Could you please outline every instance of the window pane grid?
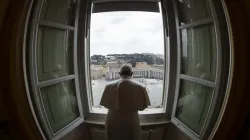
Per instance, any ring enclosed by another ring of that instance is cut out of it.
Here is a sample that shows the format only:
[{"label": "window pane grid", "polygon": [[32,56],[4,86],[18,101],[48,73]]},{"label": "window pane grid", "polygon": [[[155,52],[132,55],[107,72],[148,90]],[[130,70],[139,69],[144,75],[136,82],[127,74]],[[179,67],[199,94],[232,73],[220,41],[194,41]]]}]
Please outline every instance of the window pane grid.
[{"label": "window pane grid", "polygon": [[[32,18],[32,23],[30,39],[30,67],[32,87],[36,108],[37,114],[39,114],[39,123],[46,132],[48,139],[60,139],[67,133],[83,122],[83,114],[80,97],[77,71],[75,69],[75,55],[77,35],[77,29],[78,17],[75,16],[79,13],[80,0],[38,0],[35,6],[34,11],[35,13]],[[49,116],[53,116],[62,119],[56,119],[52,120]],[[46,102],[46,96],[50,98],[50,102]],[[48,109],[48,103],[53,107]]]},{"label": "window pane grid", "polygon": [[69,80],[76,78],[75,77],[75,75],[69,75],[67,76],[66,76],[58,78],[45,81],[41,82],[38,83],[38,87],[43,87],[55,84]]},{"label": "window pane grid", "polygon": [[183,128],[184,127],[179,128],[185,130],[183,131],[187,131],[187,130],[197,137],[199,137],[199,134],[198,134],[191,129],[184,123],[176,117],[173,118],[173,123],[176,124],[178,125],[176,126],[180,126],[180,125],[185,127]]},{"label": "window pane grid", "polygon": [[177,2],[177,7],[180,14],[179,15],[180,22],[179,25],[183,25],[187,24],[192,23],[201,19],[212,17],[212,14],[209,1],[207,0],[176,0]]},{"label": "window pane grid", "polygon": [[74,51],[73,53],[74,48],[74,44],[73,40],[74,36],[73,31],[72,31],[50,27],[39,26],[38,31],[37,42],[36,55],[36,60],[38,79],[39,81],[43,81],[55,79],[66,76],[75,74],[74,73],[73,61]]},{"label": "window pane grid", "polygon": [[41,20],[52,21],[58,23],[72,25],[74,25],[75,20],[76,4],[76,0],[44,0],[43,3],[41,12],[40,17],[39,19]]},{"label": "window pane grid", "polygon": [[214,19],[212,18],[207,18],[205,19],[199,20],[189,24],[179,26],[179,29],[183,29],[188,28],[200,26],[208,24],[210,24],[214,23]]},{"label": "window pane grid", "polygon": [[[221,52],[220,47],[221,43],[220,36],[221,31],[218,26],[219,20],[213,17],[217,17],[214,7],[214,3],[210,0],[176,0],[175,2],[176,10],[178,18],[177,23],[177,35],[178,49],[177,53],[178,57],[177,62],[178,62],[177,75],[177,84],[173,112],[171,121],[180,129],[193,139],[201,139],[205,138],[205,135],[209,135],[208,129],[211,127],[211,119],[214,113],[218,96],[218,85],[220,82],[221,67],[220,63],[221,59]],[[181,106],[179,105],[180,100],[185,103]],[[197,118],[201,118],[202,122],[197,122]],[[189,99],[193,100],[192,103],[188,103]]]},{"label": "window pane grid", "polygon": [[180,90],[179,92],[177,106],[175,114],[175,118],[182,122],[186,126],[191,129],[197,134],[201,134],[202,131],[205,124],[207,120],[207,117],[209,113],[212,100],[214,92],[214,88],[213,88],[196,83],[188,81],[189,80],[181,80],[180,83]]},{"label": "window pane grid", "polygon": [[183,29],[180,30],[180,40],[181,48],[180,46],[181,56],[181,74],[188,75],[192,77],[200,78],[206,80],[211,81],[215,81],[216,72],[217,60],[217,46],[215,36],[215,30],[213,24],[204,24],[206,25],[192,27]]},{"label": "window pane grid", "polygon": [[70,123],[80,117],[80,114],[77,101],[77,94],[75,88],[75,82],[72,78],[71,80],[69,80],[58,83],[51,85],[46,86],[39,89],[41,98],[41,101],[46,118],[49,123],[49,126],[53,133],[55,133],[67,126]]},{"label": "window pane grid", "polygon": [[52,27],[60,29],[70,30],[74,30],[75,28],[75,27],[63,24],[53,22],[49,21],[44,21],[40,20],[39,22],[38,20],[38,24],[41,26],[50,27]]},{"label": "window pane grid", "polygon": [[180,78],[186,80],[200,84],[204,85],[205,86],[211,87],[215,87],[215,83],[211,81],[206,80],[194,77],[182,74],[181,73]]}]

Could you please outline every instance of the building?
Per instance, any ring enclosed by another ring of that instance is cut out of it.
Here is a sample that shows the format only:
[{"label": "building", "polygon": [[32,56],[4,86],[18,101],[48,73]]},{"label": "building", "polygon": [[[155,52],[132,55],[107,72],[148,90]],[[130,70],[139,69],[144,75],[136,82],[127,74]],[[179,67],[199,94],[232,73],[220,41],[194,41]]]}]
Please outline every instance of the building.
[{"label": "building", "polygon": [[102,78],[105,74],[104,69],[102,65],[92,65],[90,66],[91,72],[91,79],[98,79]]},{"label": "building", "polygon": [[[163,79],[164,77],[164,69],[155,68],[151,68],[146,62],[137,62],[135,68],[133,68],[133,77],[136,78],[148,78]],[[132,66],[131,64],[123,62],[124,63],[112,62],[108,62],[108,68],[106,74],[106,79],[107,79],[111,80],[120,78],[119,71],[120,71],[120,67],[124,64],[128,64],[128,65]]]},{"label": "building", "polygon": [[147,64],[147,62],[136,62],[136,63],[135,67],[138,68],[150,68],[150,65]]},{"label": "building", "polygon": [[159,65],[155,64],[151,66],[153,67],[151,68],[154,68],[164,70],[164,65]]},{"label": "building", "polygon": [[127,64],[131,66],[132,68],[132,64],[128,63],[124,62],[126,61],[120,60],[116,60],[118,61],[108,62],[107,61],[106,67],[107,65],[106,78],[107,79],[111,80],[112,79],[116,79],[120,77],[119,75],[120,67],[125,64]]},{"label": "building", "polygon": [[113,61],[117,59],[116,56],[110,55],[106,55],[106,58],[109,60]]}]

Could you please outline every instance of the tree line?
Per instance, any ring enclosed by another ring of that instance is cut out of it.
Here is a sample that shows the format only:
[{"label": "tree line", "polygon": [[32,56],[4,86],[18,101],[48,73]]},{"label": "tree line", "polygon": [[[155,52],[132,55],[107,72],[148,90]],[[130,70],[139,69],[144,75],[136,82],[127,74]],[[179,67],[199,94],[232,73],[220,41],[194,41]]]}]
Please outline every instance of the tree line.
[{"label": "tree line", "polygon": [[105,56],[103,55],[96,55],[91,56],[91,63],[93,64],[104,65],[114,57],[117,59],[115,60],[123,60],[128,63],[131,63],[134,68],[136,64],[136,62],[145,62],[150,65],[156,64],[160,65],[164,64],[164,59],[155,54],[145,54],[135,53],[133,54],[109,54]]}]

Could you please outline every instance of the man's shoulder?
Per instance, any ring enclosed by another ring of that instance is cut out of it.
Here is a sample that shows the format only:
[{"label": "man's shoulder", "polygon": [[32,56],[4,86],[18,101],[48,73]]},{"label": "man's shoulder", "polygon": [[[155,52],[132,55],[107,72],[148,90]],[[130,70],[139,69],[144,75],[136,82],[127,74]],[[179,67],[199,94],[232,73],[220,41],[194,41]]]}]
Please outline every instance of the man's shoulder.
[{"label": "man's shoulder", "polygon": [[114,81],[113,81],[107,84],[106,87],[113,86],[118,84],[120,80],[116,80]]},{"label": "man's shoulder", "polygon": [[140,88],[144,88],[145,87],[141,84],[137,82],[130,80],[133,85]]},{"label": "man's shoulder", "polygon": [[[130,80],[123,80],[125,81],[132,85],[132,86],[137,87],[142,89],[145,87],[143,85],[137,82]],[[121,79],[119,79],[114,81],[113,81],[107,84],[106,87],[106,88],[109,87],[117,86],[121,81]]]}]

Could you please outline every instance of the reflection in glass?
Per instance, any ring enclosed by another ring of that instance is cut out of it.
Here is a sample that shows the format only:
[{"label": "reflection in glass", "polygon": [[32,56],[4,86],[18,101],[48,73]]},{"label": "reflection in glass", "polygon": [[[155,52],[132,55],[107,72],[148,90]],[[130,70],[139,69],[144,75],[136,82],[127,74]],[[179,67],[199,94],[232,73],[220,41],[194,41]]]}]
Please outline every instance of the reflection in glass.
[{"label": "reflection in glass", "polygon": [[40,20],[51,21],[57,23],[72,25],[74,24],[74,7],[76,0],[44,0],[44,1],[40,17]]},{"label": "reflection in glass", "polygon": [[215,33],[213,25],[207,25],[203,26],[199,26],[194,28],[184,29],[181,30],[182,53],[182,70],[181,68],[182,73],[187,75],[192,76],[203,79],[214,81],[215,77],[216,69],[216,52]]},{"label": "reflection in glass", "polygon": [[79,115],[77,104],[75,87],[74,85],[74,81],[72,80],[73,81],[68,81],[59,83],[54,85],[47,86],[40,89],[41,91],[42,99],[46,114],[47,117],[51,127],[52,127],[53,132],[56,132],[77,118]]},{"label": "reflection in glass", "polygon": [[197,133],[200,133],[201,129],[205,122],[206,117],[208,113],[211,100],[213,92],[213,89],[202,85],[187,81],[182,80],[180,84],[180,90],[178,102],[177,106],[176,117],[190,128]]},{"label": "reflection in glass", "polygon": [[46,27],[40,27],[38,33],[37,55],[38,75],[39,81],[49,80],[52,79],[64,76],[71,74],[73,74],[73,46],[72,33],[65,30],[58,29]]},{"label": "reflection in glass", "polygon": [[177,2],[180,14],[179,13],[180,19],[179,18],[181,26],[182,25],[189,24],[196,21],[210,17],[212,17],[212,15],[210,7],[208,0],[180,0]]}]

